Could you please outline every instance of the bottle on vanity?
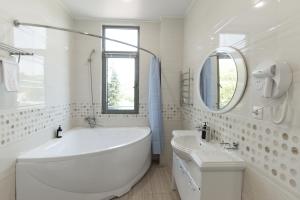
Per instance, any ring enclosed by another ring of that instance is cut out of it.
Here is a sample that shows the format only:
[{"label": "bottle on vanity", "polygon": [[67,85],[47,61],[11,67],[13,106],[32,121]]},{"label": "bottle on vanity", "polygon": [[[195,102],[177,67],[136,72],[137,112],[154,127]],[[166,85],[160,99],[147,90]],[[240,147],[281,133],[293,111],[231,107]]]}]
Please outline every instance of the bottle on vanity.
[{"label": "bottle on vanity", "polygon": [[62,138],[62,135],[63,131],[61,126],[60,124],[56,132],[56,138]]},{"label": "bottle on vanity", "polygon": [[210,138],[209,132],[209,128],[206,121],[205,123],[204,121],[204,123],[201,130],[201,136],[202,140],[204,140],[208,142],[209,142]]}]

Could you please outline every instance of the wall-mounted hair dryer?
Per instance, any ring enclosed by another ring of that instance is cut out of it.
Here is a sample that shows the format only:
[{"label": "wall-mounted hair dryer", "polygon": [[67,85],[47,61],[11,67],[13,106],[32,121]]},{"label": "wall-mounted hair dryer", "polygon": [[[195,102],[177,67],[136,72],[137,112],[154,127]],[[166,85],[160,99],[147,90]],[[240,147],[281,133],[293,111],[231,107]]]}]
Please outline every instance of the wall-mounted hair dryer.
[{"label": "wall-mounted hair dryer", "polygon": [[252,73],[254,77],[261,79],[265,79],[263,89],[263,96],[267,98],[273,97],[272,96],[272,95],[274,84],[273,77],[275,76],[276,70],[276,65],[271,65],[257,70]]},{"label": "wall-mounted hair dryer", "polygon": [[266,98],[277,98],[281,96],[286,93],[290,86],[292,81],[292,73],[291,69],[287,63],[282,61],[278,61],[280,62],[267,62],[261,65],[258,69],[253,72],[252,73],[252,74],[254,78],[255,76],[257,85],[256,89],[260,91],[261,95],[262,96]]}]

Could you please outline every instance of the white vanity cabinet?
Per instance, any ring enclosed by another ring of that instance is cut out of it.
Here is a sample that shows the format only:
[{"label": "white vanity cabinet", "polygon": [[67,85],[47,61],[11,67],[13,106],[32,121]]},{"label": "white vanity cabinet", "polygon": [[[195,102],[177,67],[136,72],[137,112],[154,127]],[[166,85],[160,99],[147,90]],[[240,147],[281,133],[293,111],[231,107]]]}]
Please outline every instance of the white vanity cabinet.
[{"label": "white vanity cabinet", "polygon": [[[196,166],[196,164],[191,161],[187,161],[180,159],[174,152],[173,157],[173,176],[178,191],[182,200],[241,200],[243,170],[234,170],[208,169],[202,170]],[[193,169],[193,172],[189,171]]]},{"label": "white vanity cabinet", "polygon": [[187,168],[187,166],[184,162],[184,161],[179,158],[174,152],[173,154],[173,170],[172,168],[173,174],[173,179],[176,183],[177,188],[181,198],[181,200],[198,200],[200,199],[201,191],[199,178],[193,177]]},{"label": "white vanity cabinet", "polygon": [[180,136],[176,135],[172,140],[173,154],[173,167],[172,171],[174,184],[178,191],[182,200],[241,200],[243,173],[245,166],[244,161],[233,154],[223,149],[218,145],[210,144],[207,143],[199,144],[199,140],[194,137],[197,137],[192,135],[186,136]]}]

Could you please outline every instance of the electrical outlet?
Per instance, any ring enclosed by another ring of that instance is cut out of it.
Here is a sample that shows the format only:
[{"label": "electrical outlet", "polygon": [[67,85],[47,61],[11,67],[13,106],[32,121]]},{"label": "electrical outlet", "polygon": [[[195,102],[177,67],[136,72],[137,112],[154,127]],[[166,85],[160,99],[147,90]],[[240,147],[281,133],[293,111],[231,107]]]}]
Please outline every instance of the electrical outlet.
[{"label": "electrical outlet", "polygon": [[254,119],[263,120],[263,110],[264,108],[260,106],[253,106],[252,111],[252,115]]}]

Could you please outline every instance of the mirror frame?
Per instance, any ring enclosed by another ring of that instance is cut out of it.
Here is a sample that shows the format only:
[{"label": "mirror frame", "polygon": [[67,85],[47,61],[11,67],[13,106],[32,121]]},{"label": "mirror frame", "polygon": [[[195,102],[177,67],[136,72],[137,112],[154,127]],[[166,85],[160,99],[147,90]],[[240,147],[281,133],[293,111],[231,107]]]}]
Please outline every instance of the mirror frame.
[{"label": "mirror frame", "polygon": [[[240,101],[243,96],[244,95],[248,80],[248,76],[247,67],[245,60],[241,53],[236,49],[231,47],[220,47],[209,53],[205,58],[205,59],[200,67],[199,71],[197,75],[197,84],[196,88],[198,95],[200,99],[200,104],[208,111],[214,113],[224,113],[228,112],[234,108]],[[201,76],[202,69],[208,57],[214,53],[223,53],[229,55],[234,61],[236,65],[237,71],[237,79],[236,88],[231,100],[225,107],[219,110],[213,110],[208,107],[203,101],[201,96],[200,89],[199,85]]]}]

